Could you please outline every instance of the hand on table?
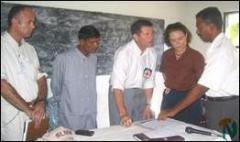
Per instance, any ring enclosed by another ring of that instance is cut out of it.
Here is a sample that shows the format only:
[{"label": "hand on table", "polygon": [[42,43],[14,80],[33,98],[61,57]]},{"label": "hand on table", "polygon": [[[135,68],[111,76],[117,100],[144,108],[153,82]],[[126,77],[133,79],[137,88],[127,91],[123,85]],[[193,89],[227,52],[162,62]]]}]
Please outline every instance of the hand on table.
[{"label": "hand on table", "polygon": [[161,111],[158,117],[158,120],[165,120],[169,117],[172,117],[176,115],[176,111],[175,113],[174,109],[164,109],[166,110],[161,110]]},{"label": "hand on table", "polygon": [[130,127],[132,124],[132,119],[127,115],[125,115],[121,117],[120,120],[120,125],[123,127]]}]

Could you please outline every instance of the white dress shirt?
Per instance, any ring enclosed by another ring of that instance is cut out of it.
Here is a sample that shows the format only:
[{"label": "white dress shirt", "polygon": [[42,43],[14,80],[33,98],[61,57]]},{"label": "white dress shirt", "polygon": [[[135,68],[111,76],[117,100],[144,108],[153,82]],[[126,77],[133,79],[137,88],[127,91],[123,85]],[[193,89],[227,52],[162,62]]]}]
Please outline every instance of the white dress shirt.
[{"label": "white dress shirt", "polygon": [[[38,57],[34,48],[29,44],[23,40],[20,46],[18,44],[9,33],[5,32],[1,37],[1,80],[3,79],[5,80],[13,86],[19,94],[25,101],[29,102],[35,99],[36,99],[38,91],[37,79],[41,78],[44,74],[40,73],[39,70],[39,62]],[[19,111],[9,103],[1,96],[1,116],[4,116],[4,119],[10,119]]]},{"label": "white dress shirt", "polygon": [[[141,51],[142,52],[134,40],[132,40],[124,46],[120,47],[116,52],[114,58],[113,69],[111,77],[111,80],[110,85],[111,83],[113,89],[118,89],[122,90],[130,88],[153,88],[155,84],[154,85],[154,80],[156,65],[157,55],[155,50],[151,47],[147,48],[141,55]],[[145,70],[148,69],[150,70]]]},{"label": "white dress shirt", "polygon": [[207,51],[206,64],[202,75],[198,82],[198,84],[200,84],[209,88],[209,89],[206,93],[207,96],[214,97],[221,97],[226,96],[239,95],[239,52],[232,44],[229,39],[227,39],[223,33],[220,33],[214,40],[211,45]]}]

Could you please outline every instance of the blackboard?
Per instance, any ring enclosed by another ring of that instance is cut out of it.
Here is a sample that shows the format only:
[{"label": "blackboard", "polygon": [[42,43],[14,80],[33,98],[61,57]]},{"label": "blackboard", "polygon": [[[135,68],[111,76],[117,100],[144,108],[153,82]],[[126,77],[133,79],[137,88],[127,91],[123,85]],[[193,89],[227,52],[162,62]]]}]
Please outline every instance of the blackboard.
[{"label": "blackboard", "polygon": [[[67,49],[76,47],[78,43],[77,33],[82,26],[90,24],[94,25],[100,32],[101,36],[100,47],[97,54],[98,60],[97,75],[110,74],[112,70],[113,58],[116,49],[130,41],[132,37],[131,35],[130,28],[131,24],[136,20],[144,17],[126,16],[122,15],[94,12],[71,10],[45,7],[33,6],[33,8],[37,15],[36,24],[37,27],[33,34],[31,38],[26,40],[35,47],[40,60],[41,70],[48,73],[49,77],[51,77],[52,71],[52,61],[55,59],[56,55],[67,50]],[[155,34],[154,39],[154,48],[156,48],[158,55],[158,65],[159,67],[161,57],[163,50],[163,38],[164,20],[159,19],[143,18],[149,20],[153,23],[154,27]],[[3,3],[1,1],[1,34],[6,30],[7,20],[7,16],[9,11],[13,4]]]}]

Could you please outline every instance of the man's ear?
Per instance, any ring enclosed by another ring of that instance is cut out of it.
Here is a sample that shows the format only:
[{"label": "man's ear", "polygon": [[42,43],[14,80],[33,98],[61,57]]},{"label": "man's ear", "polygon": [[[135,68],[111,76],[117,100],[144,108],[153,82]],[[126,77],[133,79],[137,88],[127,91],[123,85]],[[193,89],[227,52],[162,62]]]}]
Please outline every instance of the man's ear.
[{"label": "man's ear", "polygon": [[133,35],[134,40],[138,41],[138,36],[136,33],[134,34]]},{"label": "man's ear", "polygon": [[15,16],[11,19],[11,23],[14,24],[21,24],[20,18],[21,17]]},{"label": "man's ear", "polygon": [[15,17],[14,16],[11,20],[11,24],[14,25],[12,24],[17,24],[18,23],[18,19]]},{"label": "man's ear", "polygon": [[79,44],[82,45],[84,44],[84,40],[83,39],[79,39]]}]

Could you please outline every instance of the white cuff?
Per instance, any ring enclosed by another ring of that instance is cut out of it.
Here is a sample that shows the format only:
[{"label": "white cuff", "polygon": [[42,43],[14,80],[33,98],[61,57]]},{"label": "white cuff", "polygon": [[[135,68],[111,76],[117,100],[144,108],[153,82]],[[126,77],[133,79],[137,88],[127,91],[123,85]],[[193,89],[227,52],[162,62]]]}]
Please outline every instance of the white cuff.
[{"label": "white cuff", "polygon": [[144,89],[147,88],[154,88],[155,84],[156,83],[152,80],[146,80],[144,83],[143,89],[144,87]]},{"label": "white cuff", "polygon": [[39,72],[37,78],[38,79],[39,79],[44,76],[47,78],[48,74],[47,76],[47,73],[43,73]]},{"label": "white cuff", "polygon": [[125,90],[124,89],[124,88],[121,84],[117,83],[113,83],[112,86],[112,90],[115,89]]},{"label": "white cuff", "polygon": [[1,74],[1,80],[7,80],[7,76],[5,74]]}]

